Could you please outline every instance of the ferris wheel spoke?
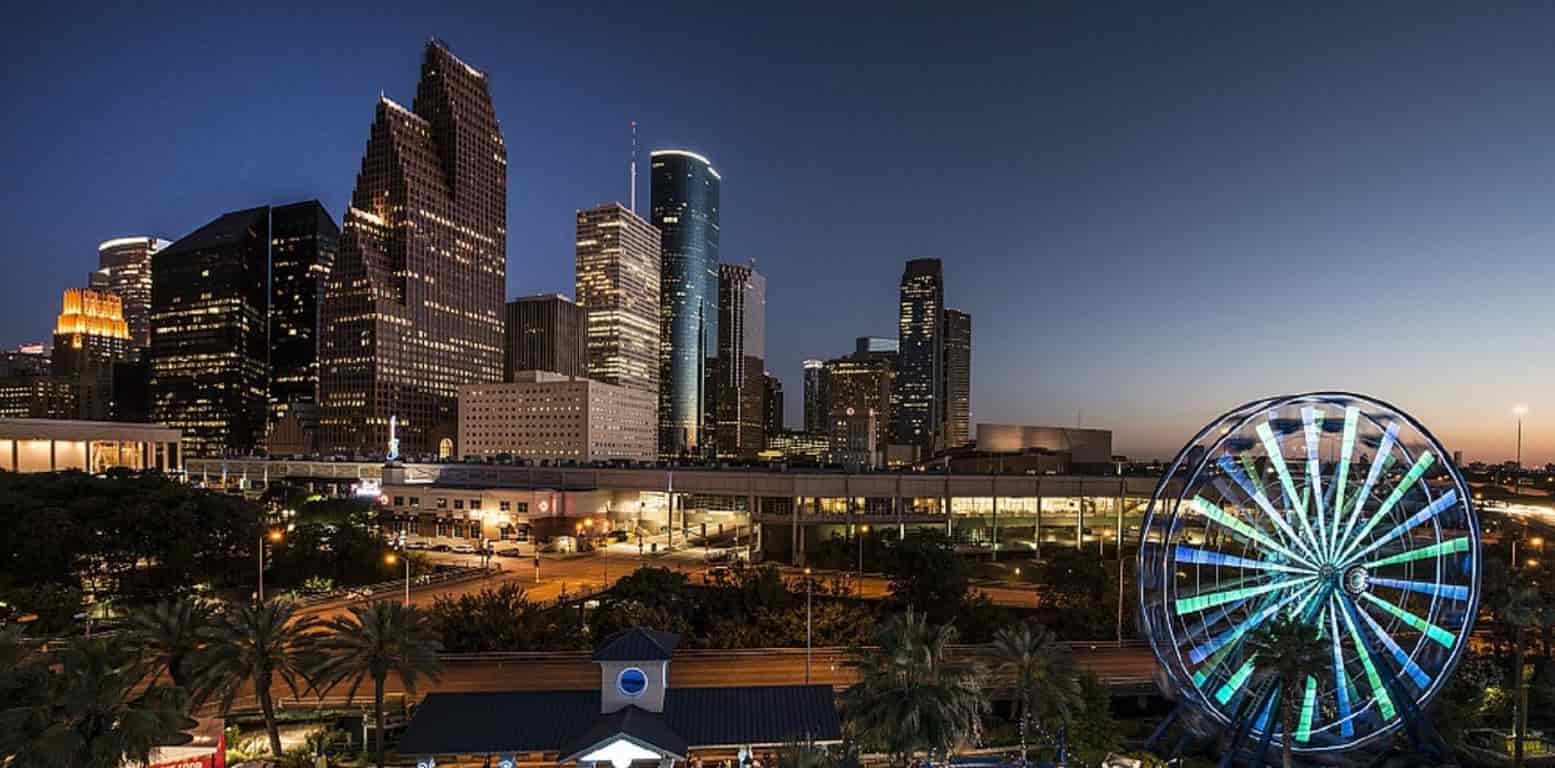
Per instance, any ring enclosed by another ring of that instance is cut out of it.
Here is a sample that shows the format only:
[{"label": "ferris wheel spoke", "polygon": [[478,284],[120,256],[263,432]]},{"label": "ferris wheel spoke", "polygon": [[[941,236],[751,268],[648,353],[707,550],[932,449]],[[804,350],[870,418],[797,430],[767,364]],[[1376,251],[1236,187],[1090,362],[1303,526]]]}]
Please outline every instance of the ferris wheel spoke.
[{"label": "ferris wheel spoke", "polygon": [[[1309,545],[1315,544],[1316,538],[1307,518],[1304,495],[1297,490],[1278,441],[1274,436],[1270,425],[1267,421],[1258,425],[1255,429],[1280,480],[1283,491],[1300,524],[1304,539]],[[1315,552],[1316,548],[1312,545],[1311,549]]]},{"label": "ferris wheel spoke", "polygon": [[1359,409],[1354,406],[1346,406],[1340,456],[1333,482],[1335,493],[1332,513],[1333,521],[1328,537],[1328,550],[1331,554],[1339,546],[1339,536],[1345,503],[1345,492],[1348,480],[1349,469],[1353,456],[1359,413]]},{"label": "ferris wheel spoke", "polygon": [[1400,428],[1398,422],[1390,422],[1377,449],[1372,458],[1366,479],[1362,487],[1354,498],[1345,528],[1339,537],[1340,544],[1347,541],[1355,526],[1372,491],[1388,464],[1386,457],[1390,456]]},{"label": "ferris wheel spoke", "polygon": [[1185,563],[1223,566],[1249,570],[1275,571],[1288,573],[1305,574],[1315,574],[1313,569],[1287,565],[1265,560],[1256,560],[1180,544],[1175,547],[1174,559],[1179,563]]},{"label": "ferris wheel spoke", "polygon": [[1392,701],[1371,657],[1370,651],[1358,631],[1351,615],[1352,605],[1342,610],[1345,625],[1361,662],[1372,694],[1385,721],[1393,720],[1397,713]]},{"label": "ferris wheel spoke", "polygon": [[1255,669],[1256,653],[1247,655],[1243,663],[1223,685],[1218,689],[1214,695],[1217,701],[1222,705],[1226,705],[1230,700],[1242,687],[1250,677]]},{"label": "ferris wheel spoke", "polygon": [[1427,595],[1440,596],[1459,601],[1467,600],[1469,592],[1467,586],[1451,585],[1377,577],[1370,577],[1367,583]]},{"label": "ferris wheel spoke", "polygon": [[1336,697],[1341,735],[1347,738],[1354,735],[1354,726],[1351,720],[1351,700],[1348,675],[1345,668],[1341,636],[1339,631],[1336,606],[1337,596],[1331,594],[1327,605],[1328,611],[1328,621],[1332,650]]},{"label": "ferris wheel spoke", "polygon": [[1256,471],[1240,467],[1229,457],[1223,457],[1218,461],[1222,471],[1233,479],[1274,524],[1286,541],[1294,543],[1304,552],[1305,558],[1314,563],[1319,559],[1306,543],[1289,525],[1272,505],[1262,488],[1254,483],[1248,471]]},{"label": "ferris wheel spoke", "polygon": [[1301,712],[1295,737],[1296,742],[1305,743],[1311,741],[1312,724],[1316,707],[1317,687],[1317,681],[1315,677],[1309,675],[1306,680],[1305,690],[1303,695]]},{"label": "ferris wheel spoke", "polygon": [[1189,651],[1188,658],[1193,665],[1209,660],[1195,675],[1199,685],[1224,660],[1225,653],[1235,647],[1234,643],[1272,617],[1281,609],[1298,598],[1316,590],[1316,585],[1310,585],[1306,588],[1272,602],[1226,631],[1213,637]]},{"label": "ferris wheel spoke", "polygon": [[1320,558],[1326,561],[1329,554],[1326,539],[1329,533],[1326,518],[1320,463],[1320,440],[1323,418],[1322,414],[1312,407],[1302,409],[1303,425],[1306,453],[1307,486],[1315,509],[1317,522],[1316,531],[1318,535],[1314,537],[1313,548],[1320,553]]},{"label": "ferris wheel spoke", "polygon": [[1201,496],[1194,496],[1193,504],[1203,515],[1250,540],[1281,554],[1293,561],[1298,562],[1311,568],[1315,568],[1315,564],[1311,561],[1272,539],[1268,535],[1227,513],[1216,505]]},{"label": "ferris wheel spoke", "polygon": [[1418,665],[1397,643],[1379,623],[1365,611],[1357,611],[1370,630],[1389,651],[1399,666],[1415,683],[1422,692],[1430,686],[1431,678]]},{"label": "ferris wheel spoke", "polygon": [[1311,581],[1315,577],[1304,576],[1292,578],[1279,579],[1252,587],[1242,587],[1179,598],[1175,602],[1174,606],[1178,615],[1197,612],[1229,602],[1265,594],[1279,590],[1287,589],[1300,583]]},{"label": "ferris wheel spoke", "polygon": [[1429,468],[1436,458],[1433,453],[1427,451],[1421,453],[1410,469],[1367,522],[1353,537],[1348,538],[1342,549],[1339,559],[1343,561],[1348,559],[1351,551],[1377,526]]},{"label": "ferris wheel spoke", "polygon": [[[1404,534],[1413,528],[1435,517],[1443,511],[1453,506],[1457,501],[1457,489],[1449,489],[1436,499],[1432,503],[1369,544],[1364,548],[1352,555],[1347,551],[1341,558],[1344,566],[1367,555]],[[1353,549],[1362,539],[1358,536],[1348,549]],[[1374,526],[1368,526],[1362,536]]]},{"label": "ferris wheel spoke", "polygon": [[1368,568],[1377,568],[1400,563],[1463,552],[1468,552],[1473,544],[1467,537],[1460,537],[1417,549],[1407,550],[1385,557],[1367,562],[1362,565]]},{"label": "ferris wheel spoke", "polygon": [[1432,623],[1393,603],[1364,591],[1360,596],[1372,604],[1377,606],[1414,629],[1423,633],[1430,639],[1446,648],[1452,648],[1456,640],[1456,636],[1451,632]]}]

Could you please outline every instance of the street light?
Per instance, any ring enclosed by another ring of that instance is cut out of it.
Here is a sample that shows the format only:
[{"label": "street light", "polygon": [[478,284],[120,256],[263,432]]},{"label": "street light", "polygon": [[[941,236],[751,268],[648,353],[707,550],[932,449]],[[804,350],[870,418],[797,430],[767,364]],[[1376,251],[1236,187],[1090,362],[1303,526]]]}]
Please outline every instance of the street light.
[{"label": "street light", "polygon": [[267,542],[278,543],[284,538],[281,529],[272,529],[261,536],[259,544],[258,561],[258,587],[257,596],[260,603],[264,602],[264,579],[265,557],[265,547]]},{"label": "street light", "polygon": [[863,545],[864,535],[869,532],[869,524],[861,524],[859,528],[857,539],[858,539],[858,593],[861,598],[863,595]]},{"label": "street light", "polygon": [[390,552],[385,555],[385,563],[391,566],[396,564],[397,560],[403,559],[405,567],[405,579],[403,603],[404,607],[409,607],[410,603],[410,586],[411,582],[410,573],[410,559],[408,556],[401,558],[397,556],[395,552]]},{"label": "street light", "polygon": [[804,570],[806,589],[806,648],[805,671],[805,681],[807,685],[811,683],[811,665],[813,633],[812,628],[812,588],[811,569],[807,566]]}]

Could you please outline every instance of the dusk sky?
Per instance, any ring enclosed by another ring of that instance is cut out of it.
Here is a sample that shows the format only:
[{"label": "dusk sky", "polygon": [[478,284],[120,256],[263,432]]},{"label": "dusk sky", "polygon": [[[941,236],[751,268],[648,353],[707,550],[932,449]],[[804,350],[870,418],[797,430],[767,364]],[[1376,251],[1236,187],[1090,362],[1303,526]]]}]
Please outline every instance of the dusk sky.
[{"label": "dusk sky", "polygon": [[722,258],[755,263],[768,278],[768,367],[784,381],[790,427],[800,424],[801,359],[847,353],[855,335],[895,335],[897,281],[907,258],[943,258],[949,303],[974,315],[973,421],[1092,425],[1115,429],[1115,450],[1137,458],[1167,457],[1220,411],[1260,396],[1318,389],[1359,390],[1404,408],[1469,459],[1508,460],[1514,451],[1514,404],[1528,403],[1524,461],[1555,461],[1555,150],[1555,8],[1465,3],[1452,10],[1419,2],[1253,11],[1242,4],[999,4],[995,11],[958,3],[778,3],[759,17],[739,3],[364,4],[344,10],[270,3],[223,6],[21,4],[7,10],[6,116],[0,120],[1,346],[48,339],[63,288],[84,285],[100,240],[138,233],[176,239],[225,211],[318,197],[338,221],[355,181],[379,92],[410,104],[425,40],[434,35],[489,76],[509,151],[508,295],[573,291],[573,211],[626,196],[630,120],[641,124],[640,210],[647,210],[647,150],[680,146],[708,156],[722,175]]}]

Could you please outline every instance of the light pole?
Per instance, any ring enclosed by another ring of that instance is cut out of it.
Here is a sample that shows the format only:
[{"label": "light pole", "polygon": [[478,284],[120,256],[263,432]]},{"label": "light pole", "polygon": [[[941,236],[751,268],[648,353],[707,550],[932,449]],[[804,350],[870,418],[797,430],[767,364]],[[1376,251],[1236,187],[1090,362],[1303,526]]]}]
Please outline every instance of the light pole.
[{"label": "light pole", "polygon": [[868,524],[860,525],[857,537],[858,541],[858,593],[861,598],[863,595],[863,547],[864,535],[869,532],[869,528]]},{"label": "light pole", "polygon": [[400,557],[391,551],[385,555],[385,563],[391,566],[396,564],[397,560],[403,559],[405,567],[405,577],[403,603],[404,607],[409,607],[410,603],[410,559],[408,556]]},{"label": "light pole", "polygon": [[1514,407],[1513,411],[1517,418],[1516,445],[1516,467],[1513,478],[1514,488],[1514,495],[1520,495],[1520,477],[1522,468],[1521,457],[1522,431],[1522,421],[1528,410],[1526,405],[1520,404]]},{"label": "light pole", "polygon": [[812,588],[811,569],[806,567],[804,571],[806,586],[806,646],[805,669],[805,681],[807,685],[811,683],[811,664],[813,635],[812,628]]},{"label": "light pole", "polygon": [[278,543],[282,540],[284,534],[278,529],[269,531],[260,537],[258,552],[258,587],[257,596],[260,603],[264,603],[264,579],[265,557],[265,548],[267,541]]}]

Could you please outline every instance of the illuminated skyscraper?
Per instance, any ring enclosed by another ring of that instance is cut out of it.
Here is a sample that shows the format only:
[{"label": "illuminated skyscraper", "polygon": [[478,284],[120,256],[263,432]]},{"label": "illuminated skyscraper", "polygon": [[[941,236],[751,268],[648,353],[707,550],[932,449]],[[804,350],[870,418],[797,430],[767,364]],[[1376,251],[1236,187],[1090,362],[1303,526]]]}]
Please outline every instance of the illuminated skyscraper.
[{"label": "illuminated skyscraper", "polygon": [[713,401],[715,412],[715,434],[717,455],[733,457],[752,457],[765,448],[764,428],[765,278],[751,266],[732,264],[719,264],[719,293],[720,297],[718,355],[714,368]]},{"label": "illuminated skyscraper", "polygon": [[587,353],[585,341],[585,318],[583,309],[561,294],[543,294],[515,299],[506,304],[504,381],[513,382],[518,371],[543,371],[578,377],[587,377]]},{"label": "illuminated skyscraper", "polygon": [[[311,412],[318,402],[320,314],[326,283],[338,249],[339,230],[329,213],[315,200],[271,209],[270,358],[270,409],[272,423],[280,421],[295,407],[304,407]],[[309,414],[310,424],[315,415]]]},{"label": "illuminated skyscraper", "polygon": [[888,358],[852,355],[824,362],[827,399],[827,427],[825,431],[836,444],[848,442],[848,431],[858,426],[854,417],[874,415],[870,423],[876,433],[872,445],[877,447],[886,445],[892,411],[892,397],[895,372],[891,362]]},{"label": "illuminated skyscraper", "polygon": [[441,41],[426,44],[414,106],[409,109],[381,96],[351,201],[344,215],[338,258],[329,278],[323,309],[321,356],[321,449],[375,455],[385,452],[391,416],[398,418],[398,435],[403,453],[430,453],[434,430],[454,431],[459,385],[500,381],[503,375],[503,318],[505,293],[507,154],[485,74],[459,60]]},{"label": "illuminated skyscraper", "polygon": [[656,403],[659,389],[660,316],[660,231],[619,203],[608,203],[576,213],[576,302],[585,310],[588,378],[653,393]]},{"label": "illuminated skyscraper", "polygon": [[828,429],[828,421],[825,374],[825,362],[817,359],[805,359],[803,363],[803,431],[812,434],[824,434]]},{"label": "illuminated skyscraper", "polygon": [[261,207],[225,214],[153,255],[150,364],[151,420],[182,430],[184,454],[191,456],[247,455],[264,442],[269,390],[269,332],[268,311],[270,227],[268,207]]},{"label": "illuminated skyscraper", "polygon": [[113,365],[129,361],[131,355],[128,326],[123,316],[121,298],[112,293],[90,289],[67,289],[64,293],[62,310],[56,324],[52,362],[53,376],[70,382],[76,389],[77,410],[72,417],[91,420],[107,420],[111,415],[113,379]]},{"label": "illuminated skyscraper", "polygon": [[709,416],[708,367],[717,353],[719,307],[718,284],[719,242],[719,200],[721,177],[705,157],[684,150],[663,150],[651,152],[651,221],[662,233],[660,384],[659,394],[660,452],[664,456],[705,455],[712,449]]},{"label": "illuminated skyscraper", "polygon": [[917,259],[907,262],[900,285],[897,369],[892,393],[891,442],[914,446],[920,458],[925,458],[943,446],[944,326],[943,273],[940,259]]},{"label": "illuminated skyscraper", "polygon": [[783,431],[785,422],[784,411],[784,395],[781,380],[776,376],[768,372],[764,374],[763,415],[764,425],[764,436],[771,436]]},{"label": "illuminated skyscraper", "polygon": [[970,408],[970,387],[972,344],[972,320],[970,314],[960,310],[947,308],[944,314],[944,349],[942,354],[944,369],[944,407],[943,448],[955,448],[967,444],[971,439]]},{"label": "illuminated skyscraper", "polygon": [[137,236],[112,239],[101,243],[98,248],[99,267],[105,270],[109,289],[121,298],[124,317],[129,329],[130,345],[135,348],[144,348],[149,346],[152,281],[151,261],[153,254],[171,244],[168,240],[153,237]]}]

